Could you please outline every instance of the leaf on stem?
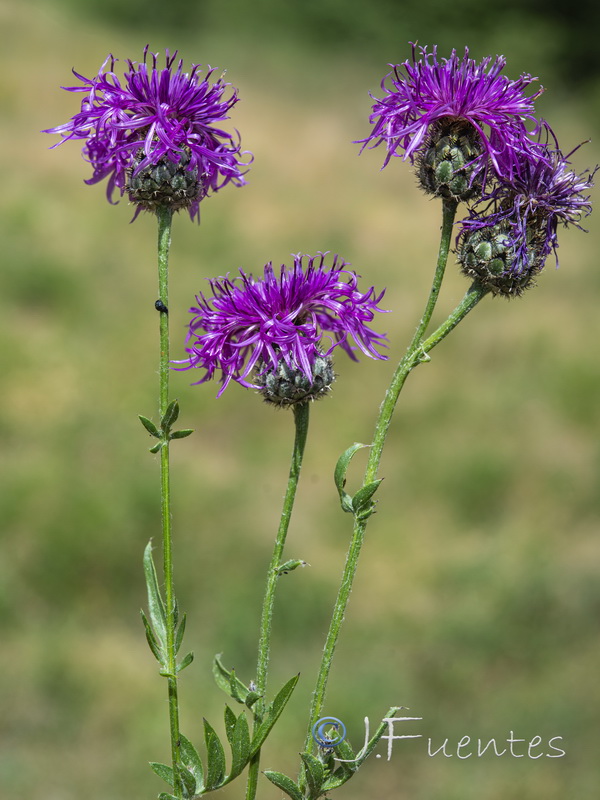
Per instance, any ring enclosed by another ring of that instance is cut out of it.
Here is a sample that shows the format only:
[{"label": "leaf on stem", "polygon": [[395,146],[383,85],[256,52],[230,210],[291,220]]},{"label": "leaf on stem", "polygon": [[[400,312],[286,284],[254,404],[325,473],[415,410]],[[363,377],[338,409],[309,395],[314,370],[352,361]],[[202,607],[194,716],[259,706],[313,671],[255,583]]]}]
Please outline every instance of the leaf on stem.
[{"label": "leaf on stem", "polygon": [[142,619],[145,629],[147,641],[152,652],[156,659],[164,669],[166,666],[166,655],[149,623],[143,610],[141,610]]},{"label": "leaf on stem", "polygon": [[358,450],[371,446],[359,443],[355,443],[343,453],[338,460],[334,472],[334,479],[340,498],[341,506],[344,512],[355,513],[352,503],[352,497],[346,493],[344,489],[346,482],[346,475],[349,464],[352,458]]},{"label": "leaf on stem", "polygon": [[371,499],[381,483],[383,479],[378,479],[365,485],[358,490],[352,499],[352,508],[357,517],[361,519],[365,519],[373,513],[374,508],[374,504]]},{"label": "leaf on stem", "polygon": [[151,420],[142,415],[138,415],[141,422],[148,433],[156,438],[161,438],[161,433],[155,425]]},{"label": "leaf on stem", "polygon": [[304,773],[310,798],[318,798],[321,793],[321,789],[324,779],[324,772],[323,763],[317,758],[308,752],[304,752],[300,754],[304,767]]},{"label": "leaf on stem", "polygon": [[299,567],[303,567],[307,565],[307,562],[299,559],[292,559],[280,564],[277,568],[277,575],[287,574],[289,572],[293,571]]},{"label": "leaf on stem", "polygon": [[151,625],[162,648],[166,653],[166,613],[164,603],[160,591],[155,567],[152,556],[152,545],[150,541],[146,547],[144,553],[143,561],[148,597],[148,605]]},{"label": "leaf on stem", "polygon": [[[186,613],[184,613],[182,617],[181,622],[179,626],[176,630],[174,643],[175,653],[176,655],[179,651],[182,643],[186,625]],[[174,620],[174,625],[177,626],[177,619]]]},{"label": "leaf on stem", "polygon": [[183,429],[181,430],[175,431],[170,434],[169,438],[173,440],[176,439],[182,439],[187,437],[191,435],[194,431],[193,429]]},{"label": "leaf on stem", "polygon": [[250,747],[250,756],[253,757],[260,748],[285,707],[299,679],[299,674],[289,680],[275,697],[273,701],[267,708],[265,712],[261,723],[256,730],[252,739]]},{"label": "leaf on stem", "polygon": [[179,415],[179,405],[177,400],[173,400],[168,406],[161,420],[161,429],[165,434],[169,433],[171,427],[176,421]]},{"label": "leaf on stem", "polygon": [[205,784],[205,790],[208,791],[218,788],[224,778],[226,766],[225,755],[223,747],[215,731],[205,718],[204,721],[204,728],[207,753],[207,766]]},{"label": "leaf on stem", "polygon": [[173,771],[172,767],[158,762],[149,762],[152,770],[160,777],[172,787],[174,788],[174,778]]},{"label": "leaf on stem", "polygon": [[232,760],[230,772],[227,781],[229,782],[240,774],[250,759],[250,736],[248,722],[244,711],[236,718],[234,713],[226,706],[225,717],[226,733],[232,752]]},{"label": "leaf on stem", "polygon": [[[228,695],[240,703],[246,703],[250,694],[255,694],[241,681],[236,677],[234,670],[229,671],[223,665],[220,659],[220,654],[216,654],[213,663],[213,675],[218,686]],[[258,694],[255,699],[258,699]]]},{"label": "leaf on stem", "polygon": [[282,773],[270,770],[265,770],[264,775],[276,786],[287,794],[293,800],[304,800],[303,795],[299,787],[293,780]]},{"label": "leaf on stem", "polygon": [[194,656],[193,652],[189,652],[182,660],[179,664],[176,665],[176,673],[180,672],[192,663]]},{"label": "leaf on stem", "polygon": [[204,774],[203,765],[199,754],[193,744],[184,736],[180,733],[180,749],[182,765],[189,771],[194,778],[196,786],[194,791],[199,794],[204,790]]}]

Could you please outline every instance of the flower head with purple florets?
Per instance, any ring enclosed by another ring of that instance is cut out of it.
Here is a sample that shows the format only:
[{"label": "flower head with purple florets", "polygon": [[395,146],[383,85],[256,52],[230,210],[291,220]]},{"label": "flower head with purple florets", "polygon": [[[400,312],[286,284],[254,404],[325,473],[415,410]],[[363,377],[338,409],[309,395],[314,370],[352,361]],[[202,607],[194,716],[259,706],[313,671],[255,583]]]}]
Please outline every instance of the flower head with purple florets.
[{"label": "flower head with purple florets", "polygon": [[[189,310],[192,315],[187,339],[189,359],[177,362],[181,369],[201,368],[205,373],[198,383],[212,379],[219,370],[221,374],[219,397],[233,379],[244,386],[264,390],[291,381],[299,391],[284,388],[282,402],[266,397],[283,406],[298,400],[285,401],[289,391],[303,401],[327,392],[329,386],[315,396],[310,387],[317,383],[319,389],[327,376],[334,380],[329,355],[339,345],[354,361],[356,348],[373,359],[383,359],[377,348],[385,345],[386,337],[375,332],[369,326],[379,308],[384,291],[377,295],[372,287],[364,294],[357,288],[357,276],[339,256],[334,256],[330,267],[325,265],[326,252],[315,256],[295,255],[292,268],[282,265],[278,276],[270,263],[265,266],[263,277],[255,278],[241,270],[237,278],[222,277],[210,281],[213,296],[209,298],[199,293],[196,305]],[[321,340],[325,335],[331,341],[326,344]],[[254,370],[254,383],[249,379]]]},{"label": "flower head with purple florets", "polygon": [[[469,217],[461,222],[458,251],[459,259],[466,274],[486,285],[496,294],[517,295],[533,283],[534,276],[541,271],[548,256],[554,252],[558,266],[558,225],[573,226],[583,230],[580,220],[591,213],[592,208],[588,192],[593,184],[594,169],[578,174],[571,169],[569,159],[572,153],[564,156],[555,141],[553,145],[547,143],[552,133],[545,122],[539,136],[541,148],[520,161],[510,180],[499,178],[489,195],[485,198],[488,202],[472,209]],[[542,135],[546,135],[546,143],[541,143]]]},{"label": "flower head with purple florets", "polygon": [[83,154],[93,167],[93,176],[85,183],[92,184],[108,178],[107,197],[111,203],[116,189],[123,195],[127,191],[138,208],[152,209],[159,205],[168,205],[174,209],[187,208],[192,219],[199,217],[199,202],[210,192],[215,192],[230,182],[239,186],[245,184],[240,142],[219,126],[238,100],[237,91],[220,78],[211,84],[212,68],[201,78],[199,65],[193,64],[190,72],[184,72],[182,59],[176,62],[177,53],[165,52],[165,68],[158,67],[158,54],[150,54],[146,46],[141,64],[128,59],[123,84],[115,72],[116,59],[109,55],[96,77],[89,79],[72,70],[83,86],[64,87],[67,91],[85,94],[79,111],[66,123],[43,132],[61,134],[62,139],[56,146],[70,140],[84,140]]},{"label": "flower head with purple florets", "polygon": [[[453,49],[450,57],[438,60],[436,46],[431,53],[424,47],[418,47],[412,44],[412,59],[394,67],[382,82],[382,88],[386,94],[382,99],[375,98],[370,121],[374,126],[370,136],[362,141],[364,146],[374,147],[384,143],[387,149],[384,167],[394,155],[407,159],[423,158],[433,139],[446,136],[449,131],[459,139],[466,136],[472,140],[466,158],[473,166],[467,182],[484,185],[489,163],[497,173],[501,167],[511,175],[523,153],[536,146],[530,139],[525,123],[529,121],[537,128],[532,101],[542,92],[541,88],[529,96],[524,93],[535,78],[525,74],[515,81],[501,74],[506,62],[503,56],[484,58],[479,64],[471,58],[467,47],[461,59]],[[389,78],[392,86],[385,85]]]}]

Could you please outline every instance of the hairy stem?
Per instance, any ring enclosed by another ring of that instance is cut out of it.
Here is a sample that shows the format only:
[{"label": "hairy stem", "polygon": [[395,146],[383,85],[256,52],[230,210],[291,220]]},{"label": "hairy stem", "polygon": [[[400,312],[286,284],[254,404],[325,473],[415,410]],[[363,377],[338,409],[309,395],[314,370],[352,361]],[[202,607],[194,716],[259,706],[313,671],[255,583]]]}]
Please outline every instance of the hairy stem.
[{"label": "hairy stem", "polygon": [[[169,443],[167,440],[160,450],[161,508],[164,581],[166,616],[168,702],[172,761],[175,783],[174,789],[177,799],[182,800],[183,790],[179,774],[180,756],[180,746],[178,688],[176,669],[175,636],[175,599],[173,573],[170,482]],[[159,416],[162,421],[169,404],[169,334],[168,295],[168,262],[171,239],[172,209],[160,206],[157,210],[158,228],[158,276],[160,308],[159,313],[160,337],[159,384]]]},{"label": "hairy stem", "polygon": [[[285,543],[294,503],[301,468],[309,424],[309,403],[293,405],[295,428],[295,437],[287,486],[279,526],[267,575],[267,582],[262,611],[257,665],[256,690],[261,696],[254,706],[254,731],[260,725],[265,707],[264,697],[267,685],[273,614],[276,587]],[[246,800],[255,800],[259,770],[260,749],[249,764]]]},{"label": "hairy stem", "polygon": [[[429,338],[422,340],[430,322],[438,297],[446,266],[449,252],[456,207],[455,201],[444,201],[440,246],[434,278],[426,306],[414,336],[396,370],[381,406],[375,429],[374,436],[365,473],[363,485],[367,485],[375,480],[393,413],[400,393],[409,374],[415,366],[428,359],[427,354],[453,330],[487,292],[474,284],[458,306]],[[312,702],[305,746],[306,751],[313,750],[312,729],[322,714],[328,679],[335,651],[356,571],[368,520],[356,514],[352,537],[328,633]]]}]

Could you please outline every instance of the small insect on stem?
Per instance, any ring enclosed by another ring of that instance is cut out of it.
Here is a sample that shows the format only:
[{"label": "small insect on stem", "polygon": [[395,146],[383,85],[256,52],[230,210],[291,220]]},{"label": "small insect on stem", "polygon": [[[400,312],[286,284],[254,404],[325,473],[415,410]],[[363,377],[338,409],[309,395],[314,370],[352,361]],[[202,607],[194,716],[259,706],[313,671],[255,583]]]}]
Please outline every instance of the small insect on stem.
[{"label": "small insect on stem", "polygon": [[155,301],[155,306],[156,310],[162,313],[168,314],[168,309],[166,305],[162,302],[163,301],[159,299]]}]

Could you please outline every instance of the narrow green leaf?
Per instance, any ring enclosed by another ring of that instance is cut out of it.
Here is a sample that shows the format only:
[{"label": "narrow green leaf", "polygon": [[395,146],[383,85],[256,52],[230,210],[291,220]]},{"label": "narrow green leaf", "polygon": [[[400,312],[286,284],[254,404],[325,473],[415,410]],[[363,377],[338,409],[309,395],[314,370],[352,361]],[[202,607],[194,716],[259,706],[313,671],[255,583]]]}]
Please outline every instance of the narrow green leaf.
[{"label": "narrow green leaf", "polygon": [[334,751],[337,758],[341,761],[336,761],[339,765],[332,774],[327,777],[323,783],[321,789],[323,793],[330,791],[339,787],[348,781],[353,775],[358,767],[355,758],[354,752],[347,739],[335,746]]},{"label": "narrow green leaf", "polygon": [[161,438],[161,433],[152,421],[142,415],[138,415],[139,418],[142,424],[149,434],[157,438]]},{"label": "narrow green leaf", "polygon": [[176,667],[176,673],[180,672],[192,663],[194,656],[193,652],[189,652]]},{"label": "narrow green leaf", "polygon": [[230,780],[238,776],[243,770],[250,759],[250,733],[247,719],[244,711],[242,711],[235,724],[230,742],[232,753],[232,762],[229,777]]},{"label": "narrow green leaf", "polygon": [[286,574],[298,568],[299,567],[303,567],[307,565],[307,562],[297,559],[292,559],[294,560],[289,560],[279,565],[277,569],[277,574],[279,575]]},{"label": "narrow green leaf", "polygon": [[181,782],[184,788],[184,798],[193,798],[197,792],[197,787],[195,778],[191,772],[191,771],[184,767],[180,767],[178,770]]},{"label": "narrow green leaf", "polygon": [[182,643],[185,630],[186,626],[186,614],[184,613],[182,617],[181,622],[179,626],[176,631],[174,645],[176,655],[179,651]]},{"label": "narrow green leaf", "polygon": [[216,654],[213,663],[213,675],[218,686],[229,696],[241,703],[245,702],[250,690],[235,676],[234,670],[230,671],[224,667],[220,659],[220,654]]},{"label": "narrow green leaf", "polygon": [[150,766],[153,771],[166,782],[172,787],[174,788],[174,782],[173,771],[172,767],[166,765],[158,762],[150,762]]},{"label": "narrow green leaf", "polygon": [[224,778],[226,765],[224,749],[215,731],[205,718],[204,721],[204,726],[207,755],[207,767],[205,783],[205,787],[206,791],[218,788]]},{"label": "narrow green leaf", "polygon": [[158,584],[157,575],[152,556],[152,546],[150,541],[145,549],[143,561],[148,597],[148,606],[152,627],[163,649],[166,651],[166,614],[164,605]]},{"label": "narrow green leaf", "polygon": [[163,792],[161,792],[158,796],[158,800],[177,800],[177,798],[173,795]]},{"label": "narrow green leaf", "polygon": [[153,453],[154,454],[158,453],[165,443],[164,441],[161,441],[156,444],[153,447],[149,448],[149,452]]},{"label": "narrow green leaf", "polygon": [[225,705],[224,714],[224,718],[225,730],[227,738],[230,744],[235,726],[237,721],[237,718],[235,714],[228,705]]},{"label": "narrow green leaf", "polygon": [[164,433],[168,433],[171,427],[177,419],[179,415],[179,405],[177,400],[173,400],[168,406],[161,420],[161,428]]},{"label": "narrow green leaf", "polygon": [[181,439],[186,438],[191,435],[194,431],[194,429],[183,429],[177,431],[171,432],[169,438],[172,439]]},{"label": "narrow green leaf", "polygon": [[352,507],[355,512],[360,512],[372,506],[371,499],[374,494],[381,483],[383,479],[378,479],[365,485],[358,490],[352,499]]},{"label": "narrow green leaf", "polygon": [[324,778],[324,771],[322,762],[314,756],[306,752],[300,754],[305,770],[305,776],[308,789],[311,798],[318,798],[321,792],[321,788]]},{"label": "narrow green leaf", "polygon": [[299,679],[299,675],[296,675],[288,681],[276,696],[273,701],[266,710],[262,722],[255,731],[250,747],[250,756],[253,757],[260,748],[286,705]]},{"label": "narrow green leaf", "polygon": [[180,750],[182,763],[191,773],[194,777],[196,784],[196,793],[201,793],[204,787],[204,774],[203,765],[199,754],[193,744],[184,736],[180,733]]},{"label": "narrow green leaf", "polygon": [[338,460],[334,472],[334,479],[340,498],[342,509],[347,512],[354,513],[351,496],[346,493],[344,489],[346,482],[346,473],[350,462],[352,458],[358,450],[370,446],[370,445],[355,443],[343,453]]},{"label": "narrow green leaf", "polygon": [[261,694],[254,691],[249,691],[245,699],[245,704],[248,708],[252,708],[252,707],[262,696]]},{"label": "narrow green leaf", "polygon": [[152,652],[156,659],[163,668],[166,664],[166,657],[151,627],[143,610],[141,610],[142,619],[145,629],[147,641]]},{"label": "narrow green leaf", "polygon": [[334,747],[334,751],[337,757],[349,768],[353,769],[354,765],[352,762],[355,760],[356,756],[348,740],[346,739],[340,742]]},{"label": "narrow green leaf", "polygon": [[283,791],[294,800],[304,800],[303,795],[296,783],[288,777],[278,772],[270,770],[265,770],[264,775],[276,786]]}]

